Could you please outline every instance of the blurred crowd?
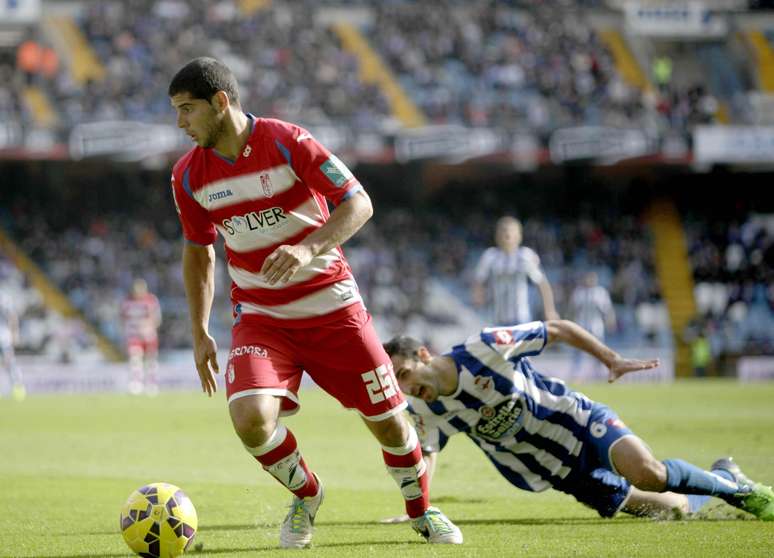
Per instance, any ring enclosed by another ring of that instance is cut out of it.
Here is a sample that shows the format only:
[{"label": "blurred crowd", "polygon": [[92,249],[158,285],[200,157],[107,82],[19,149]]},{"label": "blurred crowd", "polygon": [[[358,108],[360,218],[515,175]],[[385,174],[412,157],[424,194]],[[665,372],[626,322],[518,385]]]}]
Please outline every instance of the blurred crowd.
[{"label": "blurred crowd", "polygon": [[691,337],[702,333],[707,337],[715,355],[749,353],[771,354],[774,350],[774,216],[751,214],[731,224],[692,218],[687,227],[695,284],[695,297],[698,314],[688,333]]},{"label": "blurred crowd", "polygon": [[[11,228],[17,243],[64,293],[84,317],[119,347],[123,347],[121,306],[135,278],[142,277],[159,300],[162,308],[161,347],[165,350],[190,347],[187,307],[182,284],[181,237],[174,213],[163,213],[166,208],[150,203],[147,208],[94,214],[87,209],[62,207],[60,212],[79,211],[79,219],[62,219],[62,228],[44,228],[39,220],[12,219]],[[472,305],[469,289],[478,255],[492,242],[493,222],[482,208],[465,212],[464,207],[422,208],[423,220],[405,206],[380,206],[373,220],[344,248],[370,311],[376,318],[382,336],[405,330],[425,332],[443,328],[466,332],[472,320],[487,321]],[[524,243],[538,252],[554,287],[559,311],[569,318],[569,298],[581,275],[593,269],[610,292],[619,315],[619,328],[610,334],[613,341],[624,344],[663,343],[669,329],[653,270],[650,240],[642,224],[628,217],[602,224],[589,218],[546,218],[535,216],[524,219]],[[231,310],[228,297],[230,282],[220,258],[216,268],[216,302],[210,328],[221,346],[226,347],[230,341]],[[16,207],[17,214],[29,214],[34,208]],[[38,310],[34,308],[21,319],[26,322]]]},{"label": "blurred crowd", "polygon": [[[461,218],[452,211],[422,211],[423,219],[416,219],[416,212],[404,207],[378,212],[371,223],[347,247],[348,256],[370,311],[385,324],[389,334],[410,330],[429,330],[445,325],[458,324],[462,327],[459,302],[469,310],[473,307],[469,291],[475,266],[482,251],[493,243],[494,225],[489,213],[473,211]],[[524,245],[536,250],[553,287],[560,316],[572,318],[571,297],[582,276],[592,270],[596,272],[601,284],[609,290],[618,315],[618,326],[608,337],[617,345],[643,345],[668,343],[669,321],[653,269],[652,243],[646,227],[635,219],[627,217],[606,223],[587,218],[556,218],[530,217],[523,221]],[[439,303],[430,291],[436,281],[451,298]],[[480,318],[485,322],[492,317],[485,312]],[[544,317],[538,312],[533,314],[540,320]]]},{"label": "blurred crowd", "polygon": [[[84,2],[77,23],[106,71],[104,78],[77,83],[40,31],[34,28],[19,46],[16,58],[0,56],[0,103],[0,112],[10,125],[34,131],[34,120],[22,101],[22,91],[31,83],[41,89],[55,107],[61,141],[75,124],[87,122],[122,120],[172,122],[165,89],[172,74],[194,56],[209,55],[223,59],[237,73],[245,107],[257,113],[303,123],[307,126],[334,124],[361,131],[393,132],[399,126],[381,89],[362,80],[357,58],[345,50],[330,25],[316,16],[326,5],[309,1],[270,4],[246,14],[234,0],[132,0],[124,2]],[[696,123],[713,121],[719,105],[701,83],[689,88],[667,85],[643,92],[623,81],[604,42],[593,29],[583,9],[602,2],[505,2],[444,0],[433,4],[403,1],[357,3],[370,14],[361,30],[431,124],[436,123],[528,130],[544,138],[556,128],[583,125],[603,125],[643,129],[655,135],[671,131],[684,134]],[[37,53],[32,64],[24,53],[33,45]]]},{"label": "blurred crowd", "polygon": [[[171,216],[157,223],[134,215],[107,214],[103,216],[84,219],[80,224],[52,234],[50,230],[26,226],[21,222],[16,228],[20,245],[67,296],[76,309],[104,335],[119,347],[123,347],[124,335],[121,316],[121,304],[127,297],[134,279],[141,278],[146,281],[151,292],[158,296],[163,310],[160,332],[163,348],[181,348],[190,346],[187,306],[183,290],[181,265],[182,241],[175,222]],[[228,341],[228,329],[230,325],[230,312],[227,295],[228,289],[222,265],[216,267],[216,284],[219,295],[213,312],[212,329],[222,343]]]}]

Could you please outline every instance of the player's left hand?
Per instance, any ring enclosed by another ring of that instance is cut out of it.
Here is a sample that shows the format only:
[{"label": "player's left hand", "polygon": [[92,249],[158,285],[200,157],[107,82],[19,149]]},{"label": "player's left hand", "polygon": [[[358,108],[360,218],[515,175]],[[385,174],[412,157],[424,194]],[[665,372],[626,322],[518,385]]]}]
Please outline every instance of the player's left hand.
[{"label": "player's left hand", "polygon": [[611,383],[615,381],[622,376],[628,373],[643,370],[652,369],[657,367],[661,364],[659,359],[650,359],[646,360],[634,359],[628,359],[620,357],[608,366],[609,370],[608,382]]},{"label": "player's left hand", "polygon": [[265,258],[264,262],[260,271],[268,285],[273,285],[277,283],[285,283],[293,277],[297,271],[308,264],[314,256],[308,246],[300,245],[281,245]]}]

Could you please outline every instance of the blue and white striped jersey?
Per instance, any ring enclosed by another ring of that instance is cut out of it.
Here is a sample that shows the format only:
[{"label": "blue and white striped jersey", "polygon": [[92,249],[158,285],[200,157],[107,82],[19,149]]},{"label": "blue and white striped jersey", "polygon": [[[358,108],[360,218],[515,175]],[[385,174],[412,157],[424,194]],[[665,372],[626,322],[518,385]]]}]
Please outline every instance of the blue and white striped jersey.
[{"label": "blue and white striped jersey", "polygon": [[450,436],[463,432],[481,448],[502,475],[519,488],[539,492],[558,484],[577,465],[593,402],[584,395],[570,389],[560,380],[544,376],[534,370],[528,356],[540,354],[548,340],[544,322],[536,321],[519,325],[485,329],[445,355],[452,358],[456,364],[459,376],[458,388],[452,395],[439,397],[432,404],[408,395],[409,411],[414,417],[424,452],[440,451],[446,444]]},{"label": "blue and white striped jersey", "polygon": [[540,283],[544,277],[540,264],[540,257],[530,248],[522,246],[512,253],[508,253],[497,247],[487,248],[482,254],[474,273],[475,280],[480,283],[488,283],[491,291],[495,322],[501,325],[527,322],[532,319],[529,305],[528,288],[528,279],[534,283]]}]

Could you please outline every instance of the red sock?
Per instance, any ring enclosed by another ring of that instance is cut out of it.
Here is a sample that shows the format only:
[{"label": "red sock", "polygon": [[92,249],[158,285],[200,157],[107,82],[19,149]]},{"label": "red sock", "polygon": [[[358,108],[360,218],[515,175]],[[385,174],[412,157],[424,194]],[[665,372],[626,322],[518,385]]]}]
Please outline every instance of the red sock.
[{"label": "red sock", "polygon": [[[421,450],[416,435],[412,430],[413,436],[410,436],[405,448],[383,448],[383,458],[388,470],[400,487],[405,501],[406,512],[412,519],[423,515],[429,506],[429,489],[427,480],[426,469]],[[398,451],[407,453],[397,454]],[[412,444],[413,448],[407,451]]]}]

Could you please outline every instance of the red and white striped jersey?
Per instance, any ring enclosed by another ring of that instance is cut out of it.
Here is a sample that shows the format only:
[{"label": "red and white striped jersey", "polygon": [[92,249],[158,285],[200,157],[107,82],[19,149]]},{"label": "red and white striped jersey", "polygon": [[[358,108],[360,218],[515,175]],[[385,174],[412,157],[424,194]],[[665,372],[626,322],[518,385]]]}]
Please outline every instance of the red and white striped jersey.
[{"label": "red and white striped jersey", "polygon": [[346,166],[302,128],[279,120],[249,116],[253,129],[239,157],[234,161],[224,158],[214,150],[197,146],[181,158],[173,169],[172,184],[175,201],[186,240],[201,245],[213,244],[219,232],[224,239],[228,269],[232,282],[231,296],[235,314],[245,314],[258,321],[285,327],[309,327],[328,322],[361,310],[362,298],[340,246],[318,255],[285,284],[269,285],[259,273],[265,258],[282,244],[296,244],[323,225],[329,218],[327,199],[336,205],[363,188]]},{"label": "red and white striped jersey", "polygon": [[156,339],[158,326],[161,320],[161,313],[159,301],[156,296],[150,293],[137,297],[129,297],[122,303],[121,310],[121,314],[124,326],[124,332],[127,339],[132,338],[141,338],[145,340],[149,340]]}]

